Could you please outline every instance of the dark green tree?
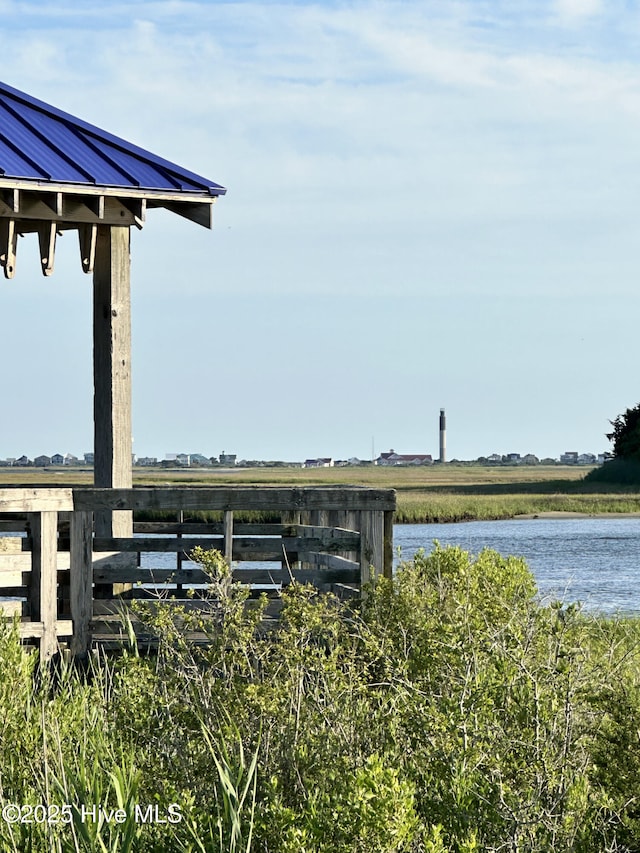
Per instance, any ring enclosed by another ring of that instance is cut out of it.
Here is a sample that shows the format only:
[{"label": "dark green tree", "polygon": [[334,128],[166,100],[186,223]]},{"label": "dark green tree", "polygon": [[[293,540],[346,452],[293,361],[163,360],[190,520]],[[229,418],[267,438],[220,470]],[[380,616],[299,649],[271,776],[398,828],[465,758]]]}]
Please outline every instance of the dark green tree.
[{"label": "dark green tree", "polygon": [[614,421],[610,421],[614,431],[607,434],[607,438],[613,443],[613,451],[615,458],[619,459],[640,461],[640,403],[636,407],[627,409],[624,414],[618,415]]}]

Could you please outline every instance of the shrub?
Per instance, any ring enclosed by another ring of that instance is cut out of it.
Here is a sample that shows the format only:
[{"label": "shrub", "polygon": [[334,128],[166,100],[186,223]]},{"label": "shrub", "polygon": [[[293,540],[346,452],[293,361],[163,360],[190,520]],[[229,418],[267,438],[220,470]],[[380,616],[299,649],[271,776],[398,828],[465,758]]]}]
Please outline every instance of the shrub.
[{"label": "shrub", "polygon": [[479,850],[530,851],[568,850],[586,853],[640,849],[640,697],[639,622],[586,617],[576,605],[540,606],[530,572],[521,560],[486,551],[475,557],[457,548],[436,548],[432,555],[419,554],[391,579],[379,579],[354,606],[296,583],[284,590],[280,623],[266,631],[258,612],[245,607],[246,591],[236,588],[219,557],[200,553],[220,601],[212,618],[192,617],[211,642],[200,648],[184,643],[182,632],[191,617],[160,605],[146,614],[161,639],[157,657],[139,658],[134,648],[111,660],[97,659],[87,678],[63,665],[54,677],[19,646],[15,630],[0,637],[0,792],[3,802],[36,803],[95,800],[109,808],[134,802],[181,806],[183,820],[171,825],[108,824],[65,827],[0,825],[0,850],[77,851],[131,850],[140,853],[235,850],[239,853],[393,853],[472,853]]}]

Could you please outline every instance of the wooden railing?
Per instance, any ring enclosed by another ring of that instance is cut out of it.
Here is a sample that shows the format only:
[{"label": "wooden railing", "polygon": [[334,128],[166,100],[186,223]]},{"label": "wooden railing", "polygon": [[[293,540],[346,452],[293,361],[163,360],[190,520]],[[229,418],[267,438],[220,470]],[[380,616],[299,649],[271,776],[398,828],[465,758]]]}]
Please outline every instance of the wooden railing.
[{"label": "wooden railing", "polygon": [[[252,587],[270,585],[275,596],[271,614],[277,613],[278,590],[293,579],[340,592],[357,589],[375,574],[392,574],[392,526],[395,497],[394,491],[349,487],[326,488],[216,487],[101,489],[79,487],[72,489],[0,489],[0,608],[6,617],[17,618],[21,637],[39,641],[42,657],[50,657],[64,641],[76,655],[85,654],[93,640],[117,639],[123,634],[121,614],[129,598],[158,596],[190,607],[184,587],[206,586],[207,574],[188,558],[194,546],[221,551],[234,567],[234,578]],[[135,520],[132,537],[97,536],[109,514],[125,511],[135,515],[162,513],[162,520]],[[269,523],[237,521],[237,513],[259,513],[270,517]],[[163,565],[153,565],[153,555],[162,555]],[[219,516],[215,521],[202,520],[202,513]],[[246,567],[246,562],[272,564]],[[198,590],[198,598],[206,599],[205,591]]]}]

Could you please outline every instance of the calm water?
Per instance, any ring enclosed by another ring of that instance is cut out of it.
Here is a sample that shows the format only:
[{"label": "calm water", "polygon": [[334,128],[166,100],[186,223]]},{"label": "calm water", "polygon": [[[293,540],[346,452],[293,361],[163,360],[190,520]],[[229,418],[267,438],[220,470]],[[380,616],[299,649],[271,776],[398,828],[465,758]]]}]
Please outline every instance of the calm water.
[{"label": "calm water", "polygon": [[394,546],[400,549],[402,558],[407,560],[420,548],[430,552],[436,539],[443,545],[458,545],[476,555],[486,546],[504,555],[524,556],[534,575],[542,597],[582,602],[586,611],[640,613],[640,518],[602,518],[542,519],[419,525],[397,525],[394,529]]}]

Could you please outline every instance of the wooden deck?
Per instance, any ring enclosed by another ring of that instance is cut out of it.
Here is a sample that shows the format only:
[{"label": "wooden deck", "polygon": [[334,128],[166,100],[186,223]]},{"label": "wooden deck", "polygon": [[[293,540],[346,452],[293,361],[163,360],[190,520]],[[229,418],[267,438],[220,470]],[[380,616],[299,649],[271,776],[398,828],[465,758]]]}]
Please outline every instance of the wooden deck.
[{"label": "wooden deck", "polygon": [[[187,597],[185,588],[208,583],[204,571],[188,559],[194,546],[221,551],[233,566],[233,578],[251,587],[271,585],[273,598],[266,613],[277,618],[280,588],[295,580],[338,592],[356,591],[376,574],[391,575],[394,491],[354,487],[327,488],[225,487],[144,488],[117,489],[76,487],[48,489],[0,488],[0,608],[6,617],[18,618],[21,637],[39,644],[42,658],[48,658],[64,644],[76,655],[86,654],[93,644],[125,640],[122,618],[130,598],[154,595],[185,607],[213,608],[216,604],[201,591],[197,602]],[[120,518],[133,515],[133,536],[105,536],[99,534],[110,526],[103,521],[115,512]],[[239,513],[258,513],[269,516],[269,522],[238,522]],[[154,513],[163,515],[161,520],[139,520]]]}]

